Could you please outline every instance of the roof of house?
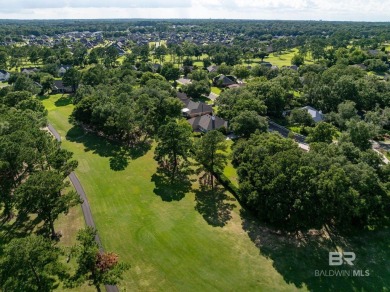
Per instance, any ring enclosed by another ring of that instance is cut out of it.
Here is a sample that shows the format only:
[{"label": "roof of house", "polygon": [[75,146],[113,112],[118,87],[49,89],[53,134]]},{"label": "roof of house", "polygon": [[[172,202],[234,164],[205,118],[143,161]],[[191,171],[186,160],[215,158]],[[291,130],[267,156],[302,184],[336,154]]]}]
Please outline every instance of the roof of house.
[{"label": "roof of house", "polygon": [[68,70],[73,66],[70,65],[61,65],[59,69],[59,70],[63,69]]},{"label": "roof of house", "polygon": [[207,67],[207,70],[210,72],[216,72],[218,70],[218,66],[214,65],[210,65],[212,66]]},{"label": "roof of house", "polygon": [[232,89],[233,88],[238,88],[243,86],[246,85],[242,83],[240,84],[232,84],[227,86],[227,87]]},{"label": "roof of house", "polygon": [[0,73],[5,75],[8,74],[10,73],[4,70],[0,70]]},{"label": "roof of house", "polygon": [[298,66],[296,65],[293,65],[289,66],[285,66],[288,68],[296,71],[297,69],[298,71]]},{"label": "roof of house", "polygon": [[177,80],[175,80],[179,83],[185,85],[189,84],[193,81],[191,79],[187,78],[180,78]]},{"label": "roof of house", "polygon": [[181,100],[185,107],[186,105],[187,107],[188,102],[189,104],[190,99],[187,95],[186,93],[181,92],[177,92],[177,98]]},{"label": "roof of house", "polygon": [[212,111],[213,111],[211,106],[205,103],[201,102],[195,102],[191,100],[189,100],[189,101],[185,107],[186,108],[188,109],[190,114],[203,113],[212,113]]},{"label": "roof of house", "polygon": [[322,121],[323,121],[324,117],[321,111],[319,111],[314,108],[310,106],[306,106],[301,109],[303,109],[307,110],[310,115],[311,115],[313,119],[316,123]]},{"label": "roof of house", "polygon": [[29,73],[34,72],[38,72],[39,70],[39,68],[37,67],[28,67],[26,68],[22,68],[20,69],[22,73],[23,72]]},{"label": "roof of house", "polygon": [[54,83],[53,89],[58,90],[72,91],[72,88],[69,86],[64,86],[63,81],[61,80],[55,80]]},{"label": "roof of house", "polygon": [[216,116],[212,116],[208,114],[206,115],[200,116],[189,119],[188,122],[194,129],[200,128],[202,130],[208,131],[221,128],[223,127],[227,128],[227,121],[223,120],[223,119]]},{"label": "roof of house", "polygon": [[224,86],[227,86],[232,85],[237,83],[233,80],[232,80],[233,78],[229,76],[229,77],[222,74],[222,75],[217,76],[214,80],[214,82],[219,83]]}]

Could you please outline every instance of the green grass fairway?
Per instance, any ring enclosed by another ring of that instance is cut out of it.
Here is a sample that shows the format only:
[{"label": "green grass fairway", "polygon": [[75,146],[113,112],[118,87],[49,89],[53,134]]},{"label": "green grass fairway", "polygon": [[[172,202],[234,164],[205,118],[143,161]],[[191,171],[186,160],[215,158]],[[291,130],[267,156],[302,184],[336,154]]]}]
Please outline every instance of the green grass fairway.
[{"label": "green grass fairway", "polygon": [[[76,172],[88,196],[96,224],[105,248],[117,252],[123,261],[130,263],[132,267],[125,275],[125,279],[120,288],[130,291],[230,291],[234,290],[255,291],[261,288],[267,290],[294,290],[295,286],[284,281],[282,276],[273,268],[271,260],[261,255],[258,249],[243,229],[238,204],[229,194],[225,195],[214,201],[198,191],[185,194],[184,198],[173,198],[171,202],[169,196],[160,196],[154,193],[156,186],[152,179],[156,169],[152,151],[137,159],[129,161],[125,171],[115,171],[110,168],[115,160],[120,160],[116,155],[112,146],[94,135],[85,135],[82,131],[72,128],[68,121],[68,117],[73,107],[64,96],[56,95],[42,100],[49,112],[49,120],[63,137],[63,147],[74,152],[74,157],[80,162]],[[65,139],[67,135],[73,142]],[[218,208],[221,214],[216,215]]]},{"label": "green grass fairway", "polygon": [[[74,152],[74,157],[80,162],[76,172],[87,194],[105,250],[117,252],[122,260],[132,265],[119,288],[125,291],[292,291],[300,289],[318,291],[387,291],[390,286],[390,240],[389,231],[362,231],[345,238],[333,233],[331,240],[301,233],[299,241],[293,233],[289,236],[280,234],[260,224],[249,214],[243,210],[230,194],[221,192],[215,195],[199,190],[196,182],[192,191],[185,190],[185,185],[178,186],[175,193],[169,192],[162,182],[155,177],[156,167],[152,149],[141,157],[134,152],[130,154],[119,147],[91,134],[87,134],[69,124],[68,119],[73,107],[68,96],[55,95],[42,100],[49,112],[49,120],[63,137],[63,147]],[[328,267],[328,251],[336,249],[356,252],[355,266]],[[369,270],[370,277],[315,277],[315,270]],[[235,176],[231,169],[228,176]]]},{"label": "green grass fairway", "polygon": [[[300,51],[296,48],[295,48],[288,51],[286,51],[279,55],[274,53],[271,53],[268,57],[264,58],[264,62],[269,62],[273,65],[279,67],[288,66],[292,66],[291,61],[292,57]],[[311,57],[309,53],[308,55],[305,59],[305,64],[312,64],[313,62],[311,59]],[[252,62],[253,60],[252,66],[257,64],[262,60],[258,59],[253,59]]]}]

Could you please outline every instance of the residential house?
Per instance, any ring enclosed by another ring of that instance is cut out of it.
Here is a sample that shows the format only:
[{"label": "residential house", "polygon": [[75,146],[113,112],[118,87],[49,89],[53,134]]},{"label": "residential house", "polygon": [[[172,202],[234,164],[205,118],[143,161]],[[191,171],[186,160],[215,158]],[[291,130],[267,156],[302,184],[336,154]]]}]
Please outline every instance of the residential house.
[{"label": "residential house", "polygon": [[194,131],[200,131],[205,133],[212,130],[215,130],[223,128],[227,129],[228,123],[227,125],[227,121],[223,120],[223,119],[213,115],[207,114],[205,115],[199,116],[192,118],[187,121],[192,127]]},{"label": "residential house", "polygon": [[236,78],[234,76],[228,75],[226,76],[222,74],[220,75],[215,77],[213,80],[214,85],[218,86],[219,87],[227,87],[234,84],[237,84]]},{"label": "residential house", "polygon": [[294,65],[290,65],[292,66],[287,66],[285,67],[293,70],[296,71],[298,70],[298,66]]},{"label": "residential house", "polygon": [[213,111],[212,106],[202,102],[195,102],[190,99],[186,94],[182,92],[178,92],[177,95],[178,99],[180,99],[183,104],[183,107],[181,111],[183,116],[187,118],[192,118],[194,117],[208,114],[212,114]]},{"label": "residential house", "polygon": [[37,67],[28,67],[26,68],[21,68],[21,73],[27,74],[28,75],[34,73],[39,72],[39,68]]},{"label": "residential house", "polygon": [[207,69],[209,73],[213,72],[217,72],[218,68],[218,66],[216,65],[212,65],[208,67],[207,68]]},{"label": "residential house", "polygon": [[154,64],[151,64],[151,68],[153,72],[160,72],[162,67],[161,64],[156,63],[152,63]]},{"label": "residential house", "polygon": [[367,71],[367,66],[363,64],[355,64],[353,65],[352,66],[352,67],[359,68],[365,71],[366,69]]},{"label": "residential house", "polygon": [[55,80],[54,83],[52,91],[54,93],[73,93],[73,91],[72,87],[64,85],[62,80]]},{"label": "residential house", "polygon": [[0,81],[8,81],[10,77],[10,73],[4,70],[0,70]]},{"label": "residential house", "polygon": [[212,114],[213,111],[212,106],[202,102],[195,102],[191,100],[188,100],[188,101],[184,103],[184,107],[182,110],[182,115],[187,118],[191,118],[208,114]]},{"label": "residential house", "polygon": [[61,65],[59,69],[58,70],[58,75],[62,77],[72,66],[68,65]]},{"label": "residential house", "polygon": [[320,122],[324,120],[324,116],[322,112],[317,110],[314,108],[310,106],[306,106],[301,109],[304,109],[308,111],[308,112],[312,117],[315,123],[316,123]]}]

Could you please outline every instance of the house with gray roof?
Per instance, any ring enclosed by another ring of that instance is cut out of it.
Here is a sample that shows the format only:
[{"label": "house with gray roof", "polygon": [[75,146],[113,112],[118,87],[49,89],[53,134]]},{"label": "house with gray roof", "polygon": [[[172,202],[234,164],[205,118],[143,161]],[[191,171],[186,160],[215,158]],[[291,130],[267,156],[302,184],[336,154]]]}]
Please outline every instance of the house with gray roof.
[{"label": "house with gray roof", "polygon": [[181,92],[177,92],[177,98],[183,103],[183,107],[181,111],[184,118],[190,118],[207,114],[212,114],[213,111],[212,106],[202,102],[196,102],[190,99],[185,93]]},{"label": "house with gray roof", "polygon": [[8,80],[10,77],[10,73],[4,70],[0,70],[0,81],[8,81]]},{"label": "house with gray roof", "polygon": [[222,74],[218,76],[217,76],[213,79],[213,83],[215,86],[222,87],[227,87],[232,85],[237,84],[237,82],[234,76],[228,75],[226,76]]},{"label": "house with gray roof", "polygon": [[206,133],[206,132],[223,128],[227,129],[228,123],[227,125],[227,121],[223,120],[223,119],[213,115],[207,114],[205,115],[199,116],[192,118],[186,121],[192,126],[192,127],[194,131],[198,131]]},{"label": "house with gray roof", "polygon": [[316,123],[320,122],[324,120],[324,116],[322,112],[317,110],[314,108],[310,106],[306,106],[301,109],[307,110],[307,111],[312,117],[315,123]]},{"label": "house with gray roof", "polygon": [[59,69],[58,70],[58,75],[61,76],[62,76],[73,66],[69,65],[61,65]]}]

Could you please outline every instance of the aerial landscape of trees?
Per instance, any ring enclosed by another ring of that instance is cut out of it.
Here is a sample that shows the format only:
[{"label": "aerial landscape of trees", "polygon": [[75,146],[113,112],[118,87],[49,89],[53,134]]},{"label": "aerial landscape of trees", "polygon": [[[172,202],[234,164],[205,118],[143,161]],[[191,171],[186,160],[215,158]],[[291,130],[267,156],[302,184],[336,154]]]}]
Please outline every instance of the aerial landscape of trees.
[{"label": "aerial landscape of trees", "polygon": [[[116,285],[128,276],[129,264],[121,261],[116,253],[103,251],[94,228],[81,228],[65,248],[61,243],[63,234],[55,227],[58,220],[84,203],[67,178],[81,165],[84,174],[85,161],[74,160],[74,154],[54,138],[48,127],[49,121],[69,125],[70,130],[62,135],[67,142],[85,146],[84,152],[104,156],[112,170],[119,173],[142,157],[151,157],[153,163],[140,167],[153,170],[154,174],[135,173],[140,179],[153,182],[163,202],[176,201],[189,194],[204,218],[230,218],[225,192],[240,204],[241,214],[249,212],[255,223],[286,236],[309,230],[326,230],[330,238],[332,232],[348,236],[348,232],[379,231],[388,228],[390,209],[390,179],[389,148],[390,122],[389,26],[384,24],[360,23],[270,21],[184,20],[8,21],[0,20],[0,69],[11,74],[0,86],[0,289],[7,291],[51,291],[56,289],[81,287],[86,283],[99,291],[103,285]],[[55,107],[67,107],[67,117],[53,115],[45,100],[55,100]],[[204,193],[211,202],[213,214],[204,214]],[[200,108],[201,112],[191,113],[191,106]],[[134,188],[149,189],[142,183]],[[141,221],[152,215],[146,212]],[[105,141],[101,148],[96,141]]]}]

